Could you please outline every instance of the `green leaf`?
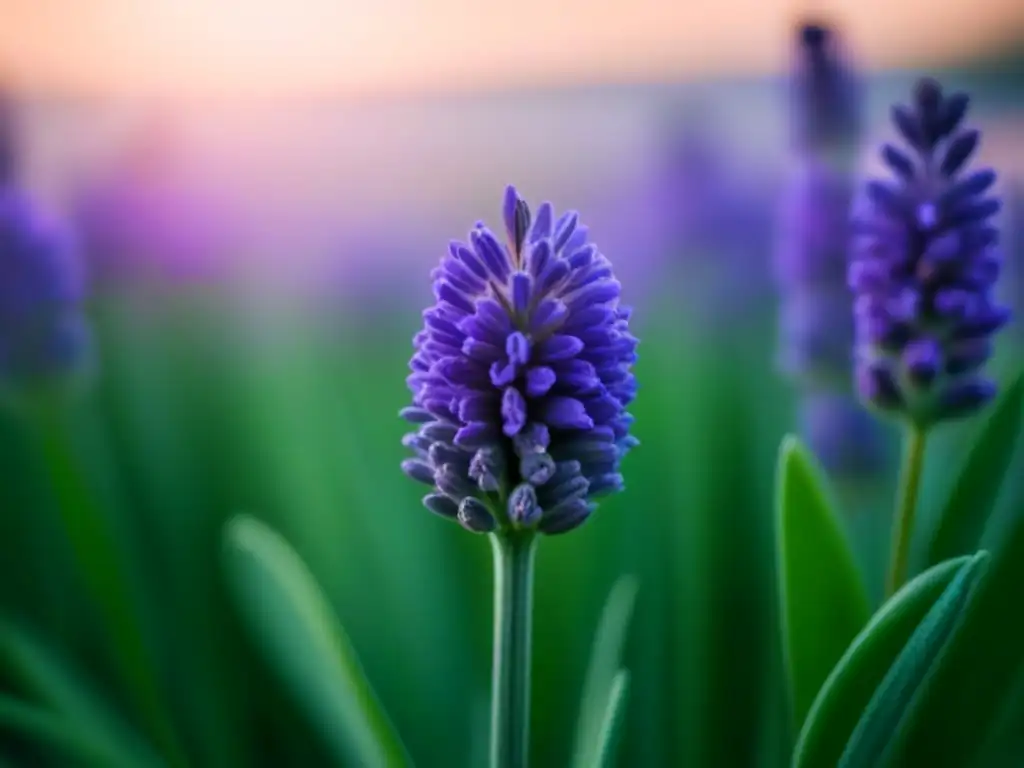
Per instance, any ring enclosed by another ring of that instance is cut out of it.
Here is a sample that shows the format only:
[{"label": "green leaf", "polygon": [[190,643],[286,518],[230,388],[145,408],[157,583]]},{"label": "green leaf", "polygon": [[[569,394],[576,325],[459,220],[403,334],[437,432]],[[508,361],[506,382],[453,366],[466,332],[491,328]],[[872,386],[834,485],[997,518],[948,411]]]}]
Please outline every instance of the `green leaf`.
[{"label": "green leaf", "polygon": [[[162,765],[157,761],[141,763],[102,736],[67,718],[0,693],[0,733],[6,731],[16,733],[37,744],[60,752],[72,765],[99,768],[136,768]],[[0,754],[0,765],[4,764]]]},{"label": "green leaf", "polygon": [[998,724],[1000,708],[1008,701],[1024,661],[1024,621],[1020,619],[1022,586],[1024,582],[1024,512],[1023,508],[1009,525],[994,552],[988,575],[972,600],[963,625],[950,646],[948,660],[929,684],[928,700],[916,711],[910,725],[905,753],[908,764],[938,766],[973,765],[992,728]]},{"label": "green leaf", "polygon": [[985,573],[989,559],[988,552],[980,552],[958,570],[956,575],[919,625],[877,689],[854,730],[839,763],[839,768],[877,768],[884,765],[912,765],[916,763],[896,760],[904,734],[903,726],[912,716],[914,707],[926,700],[921,694],[926,679],[942,662],[942,655],[954,633],[979,581]]},{"label": "green leaf", "polygon": [[583,688],[573,763],[574,768],[592,768],[596,763],[601,732],[607,718],[607,712],[614,688],[622,673],[619,668],[638,588],[637,580],[630,576],[624,576],[615,583],[606,601],[594,640],[591,656]]},{"label": "green leaf", "polygon": [[592,765],[596,768],[607,768],[614,764],[616,752],[624,722],[627,697],[630,677],[628,671],[620,670],[612,681],[602,723],[598,733],[596,745],[595,760]]},{"label": "green leaf", "polygon": [[928,548],[927,563],[931,565],[958,555],[968,554],[976,550],[989,517],[998,499],[1004,479],[1015,454],[1016,443],[1024,425],[1024,370],[1014,380],[994,407],[987,421],[975,440],[959,473],[940,515]]},{"label": "green leaf", "polygon": [[936,565],[910,581],[882,606],[856,638],[826,680],[812,706],[797,740],[793,755],[793,768],[815,768],[819,766],[836,765],[859,719],[896,658],[921,622],[952,580],[971,557],[965,556]]},{"label": "green leaf", "polygon": [[[38,640],[19,627],[3,623],[0,627],[0,671],[3,677],[15,682],[33,702],[42,706],[37,715],[25,714],[26,722],[35,722],[44,717],[61,721],[61,727],[73,732],[67,738],[85,740],[105,755],[118,755],[118,765],[153,766],[161,764],[154,751],[130,726],[125,723],[68,667],[66,663]],[[30,704],[18,705],[10,703],[11,712],[23,713],[24,708],[36,713]]]},{"label": "green leaf", "polygon": [[296,552],[273,530],[250,516],[239,516],[226,523],[224,561],[229,587],[242,616],[269,659],[334,752],[339,765],[363,765],[370,768],[412,765],[409,757],[366,678],[349,639],[337,621],[314,578]]},{"label": "green leaf", "polygon": [[834,507],[826,493],[826,481],[815,460],[795,437],[789,436],[782,441],[778,462],[776,514],[783,649],[786,661],[795,726],[800,726],[825,680],[852,641],[869,620],[871,614],[865,589]]}]

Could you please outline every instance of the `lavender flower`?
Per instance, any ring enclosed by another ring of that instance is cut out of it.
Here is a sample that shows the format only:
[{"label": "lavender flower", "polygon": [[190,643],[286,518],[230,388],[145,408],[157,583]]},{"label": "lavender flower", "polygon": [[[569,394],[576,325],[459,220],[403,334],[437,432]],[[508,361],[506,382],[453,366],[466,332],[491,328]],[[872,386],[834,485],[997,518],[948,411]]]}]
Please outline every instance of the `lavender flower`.
[{"label": "lavender flower", "polygon": [[9,183],[15,178],[19,163],[19,150],[17,132],[17,105],[6,89],[0,87],[0,185],[5,185]]},{"label": "lavender flower", "polygon": [[979,141],[979,131],[961,127],[969,102],[965,94],[945,95],[937,81],[922,78],[915,88],[912,107],[896,105],[892,119],[910,151],[886,144],[881,155],[894,177],[893,181],[869,181],[854,216],[856,230],[849,271],[849,284],[855,295],[856,349],[856,384],[862,399],[879,408],[900,413],[921,430],[938,421],[971,414],[995,396],[995,384],[983,377],[982,370],[992,353],[992,335],[1009,320],[1009,310],[995,303],[994,289],[1002,263],[996,247],[997,232],[991,222],[1001,203],[987,194],[997,178],[991,169],[967,172],[965,168]]},{"label": "lavender flower", "polygon": [[799,391],[801,432],[816,455],[833,475],[855,480],[874,475],[885,460],[884,440],[875,421],[854,399],[851,385],[854,333],[852,302],[846,281],[850,207],[855,193],[854,164],[861,132],[861,104],[850,66],[843,56],[837,33],[817,24],[804,24],[797,30],[797,60],[793,77],[792,123],[797,146],[780,212],[775,268],[781,298],[778,365]]},{"label": "lavender flower", "polygon": [[846,284],[847,252],[849,237],[849,211],[854,192],[852,173],[837,169],[812,156],[795,158],[782,203],[775,266],[781,299],[778,360],[781,370],[802,390],[849,388],[854,331],[851,313],[852,301]]},{"label": "lavender flower", "polygon": [[513,187],[507,188],[504,207],[505,245],[481,222],[470,232],[468,245],[455,241],[432,275],[437,303],[424,312],[425,327],[415,338],[409,383],[414,403],[401,414],[419,428],[403,440],[417,455],[401,465],[409,476],[435,488],[423,501],[429,510],[457,521],[472,531],[487,532],[500,528],[534,528],[551,535],[578,527],[595,510],[594,497],[623,489],[620,460],[637,442],[629,433],[632,418],[624,409],[635,397],[636,383],[630,369],[636,358],[637,339],[628,333],[629,309],[619,304],[620,284],[614,279],[610,263],[589,240],[574,211],[555,220],[551,204],[543,203],[534,216]]},{"label": "lavender flower", "polygon": [[[1016,179],[1008,187],[1006,194],[1008,206],[1010,231],[1011,235],[1010,252],[1012,256],[1010,262],[1010,302],[1016,312],[1024,311],[1024,180]],[[1019,339],[1024,334],[1024,327],[1017,323],[1017,335]]]},{"label": "lavender flower", "polygon": [[792,82],[794,142],[799,151],[825,152],[855,150],[859,142],[862,128],[859,86],[846,62],[839,37],[828,27],[818,23],[805,23],[799,28],[796,60]]},{"label": "lavender flower", "polygon": [[774,268],[781,298],[779,365],[801,390],[849,388],[853,338],[850,298],[846,284],[846,255],[849,239],[849,212],[855,189],[853,163],[861,128],[859,91],[854,87],[849,65],[841,58],[841,50],[836,33],[817,24],[802,24],[797,31],[797,61],[792,82],[794,97],[792,116],[797,145],[782,203]]},{"label": "lavender flower", "polygon": [[67,235],[42,218],[25,196],[13,186],[0,189],[0,273],[4,274],[0,287],[0,385],[7,390],[39,385],[46,386],[66,383],[71,375],[82,371],[90,359],[91,347],[89,329],[80,311],[80,304],[84,295],[84,276],[77,252]]}]

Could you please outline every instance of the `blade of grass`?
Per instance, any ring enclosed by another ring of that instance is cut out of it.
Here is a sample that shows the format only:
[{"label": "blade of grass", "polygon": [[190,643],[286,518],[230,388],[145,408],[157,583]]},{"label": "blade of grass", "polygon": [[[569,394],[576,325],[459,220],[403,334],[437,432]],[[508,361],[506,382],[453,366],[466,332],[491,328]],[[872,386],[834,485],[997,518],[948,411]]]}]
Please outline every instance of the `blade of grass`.
[{"label": "blade of grass", "polygon": [[22,735],[40,746],[59,750],[75,765],[93,766],[97,768],[160,768],[160,761],[140,761],[138,754],[123,751],[117,743],[113,743],[71,719],[58,716],[39,707],[31,705],[0,693],[0,731],[7,730]]},{"label": "blade of grass", "polygon": [[942,563],[924,572],[907,584],[879,609],[868,624],[857,636],[824,683],[808,714],[793,753],[792,768],[813,768],[837,763],[856,725],[874,693],[918,626],[958,572],[971,558],[965,556]]},{"label": "blade of grass", "polygon": [[987,522],[1003,486],[1003,481],[1016,454],[1017,442],[1024,426],[1024,370],[1011,383],[994,408],[977,436],[953,485],[949,496],[942,510],[928,549],[927,564],[932,565],[952,557],[976,551]]},{"label": "blade of grass", "polygon": [[827,493],[827,483],[814,458],[794,436],[785,438],[780,447],[777,486],[777,504],[779,583],[784,654],[789,677],[794,726],[800,729],[823,684],[852,641],[868,622],[871,614],[865,589],[834,505]]},{"label": "blade of grass", "polygon": [[877,768],[881,766],[914,764],[899,759],[899,753],[906,734],[903,725],[912,717],[915,706],[922,702],[925,681],[941,663],[944,654],[972,597],[976,596],[975,587],[985,575],[989,559],[988,552],[980,552],[963,565],[912,635],[877,689],[854,730],[839,763],[839,768]]},{"label": "blade of grass", "polygon": [[601,723],[596,743],[595,758],[593,764],[594,768],[609,768],[614,764],[618,745],[624,723],[630,676],[627,670],[620,670],[612,681],[602,723]]},{"label": "blade of grass", "polygon": [[32,411],[41,455],[49,473],[59,512],[88,593],[96,605],[105,624],[116,662],[154,739],[172,765],[183,767],[188,765],[162,697],[157,677],[128,585],[123,559],[107,523],[105,511],[95,496],[93,487],[83,472],[65,413],[56,404],[46,403]]},{"label": "blade of grass", "polygon": [[241,613],[270,662],[281,675],[329,745],[335,750],[339,765],[395,768],[411,765],[411,760],[364,674],[355,651],[313,577],[296,552],[276,533],[252,517],[240,516],[229,521],[225,528],[224,565],[229,585]]},{"label": "blade of grass", "polygon": [[619,579],[614,585],[605,604],[595,636],[589,664],[582,692],[573,763],[576,768],[588,768],[595,765],[601,730],[607,717],[607,710],[614,686],[621,675],[619,669],[638,588],[637,580],[629,575]]}]

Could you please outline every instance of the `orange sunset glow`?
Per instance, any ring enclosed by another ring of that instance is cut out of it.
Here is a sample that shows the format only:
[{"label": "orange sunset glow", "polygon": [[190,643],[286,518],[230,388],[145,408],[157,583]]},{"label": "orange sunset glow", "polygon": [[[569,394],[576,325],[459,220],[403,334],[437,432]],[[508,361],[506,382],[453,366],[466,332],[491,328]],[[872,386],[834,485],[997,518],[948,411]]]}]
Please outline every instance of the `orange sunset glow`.
[{"label": "orange sunset glow", "polygon": [[870,67],[895,66],[940,58],[966,58],[988,47],[1024,37],[1024,4],[1011,0],[841,0],[827,4],[795,4],[790,0],[744,0],[682,3],[663,0],[575,0],[484,3],[477,0],[88,0],[2,0],[5,20],[0,30],[0,70],[30,88],[99,92],[170,91],[196,93],[346,90],[361,91],[641,78],[730,72],[778,70],[784,61],[786,30],[796,13],[821,13],[842,22]]}]

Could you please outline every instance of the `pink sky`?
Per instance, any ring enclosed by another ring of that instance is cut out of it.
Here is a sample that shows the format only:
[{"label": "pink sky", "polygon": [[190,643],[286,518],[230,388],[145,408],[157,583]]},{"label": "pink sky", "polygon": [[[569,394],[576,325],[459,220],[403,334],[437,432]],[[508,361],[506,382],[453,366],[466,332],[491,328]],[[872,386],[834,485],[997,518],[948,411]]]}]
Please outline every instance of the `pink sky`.
[{"label": "pink sky", "polygon": [[739,0],[729,2],[662,0],[519,0],[500,2],[485,0],[0,0],[4,7],[0,38],[0,71],[29,87],[126,92],[167,89],[187,93],[263,92],[284,93],[334,89],[368,91],[395,88],[488,86],[509,83],[611,79],[780,69],[784,65],[789,26],[796,13],[824,13],[844,24],[862,61],[873,67],[909,65],[966,57],[994,43],[1024,39],[1024,3],[1014,0],[843,0],[826,4],[809,0]]}]

